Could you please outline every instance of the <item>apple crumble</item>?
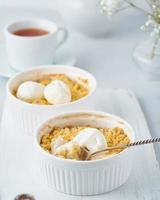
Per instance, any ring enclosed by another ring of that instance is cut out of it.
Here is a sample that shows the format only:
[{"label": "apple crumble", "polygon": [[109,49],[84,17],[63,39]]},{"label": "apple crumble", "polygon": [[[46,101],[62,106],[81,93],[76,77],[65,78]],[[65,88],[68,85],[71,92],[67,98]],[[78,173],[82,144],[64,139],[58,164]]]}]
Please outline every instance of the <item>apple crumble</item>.
[{"label": "apple crumble", "polygon": [[[124,131],[124,130],[118,127],[114,128],[97,128],[82,126],[75,126],[71,127],[67,127],[63,128],[59,127],[54,127],[51,132],[47,133],[42,133],[42,136],[40,142],[41,147],[47,152],[62,158],[69,159],[80,160],[84,160],[85,156],[85,152],[84,150],[78,141],[82,140],[81,141],[81,144],[85,141],[88,146],[86,146],[93,149],[96,145],[95,142],[97,139],[98,143],[104,144],[100,146],[104,149],[105,147],[105,143],[106,141],[106,147],[111,147],[116,146],[120,144],[126,144],[130,143],[130,139]],[[97,157],[92,159],[98,159],[113,155],[118,153],[122,151],[124,149],[116,149],[103,154],[102,157]],[[86,135],[84,131],[90,131],[90,136]],[[101,138],[98,138],[99,137],[98,132],[101,134]],[[80,138],[77,134],[82,133]],[[93,141],[93,137],[94,135],[96,138],[95,137]],[[103,137],[104,139],[105,141],[103,141]],[[74,143],[71,141],[75,141]],[[57,148],[56,152],[55,148]]]},{"label": "apple crumble", "polygon": [[75,101],[84,97],[88,95],[89,91],[88,80],[79,78],[75,80],[71,78],[64,74],[48,74],[44,75],[35,81],[27,81],[18,86],[20,87],[15,91],[15,96],[20,99],[26,102],[34,104],[46,105],[59,104],[67,103]]}]

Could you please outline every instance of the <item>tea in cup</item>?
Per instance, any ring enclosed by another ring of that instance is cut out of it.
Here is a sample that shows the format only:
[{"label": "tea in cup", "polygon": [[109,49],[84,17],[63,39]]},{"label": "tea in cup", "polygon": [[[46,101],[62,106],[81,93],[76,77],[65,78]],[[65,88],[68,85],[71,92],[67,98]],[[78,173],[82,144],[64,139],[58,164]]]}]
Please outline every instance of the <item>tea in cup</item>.
[{"label": "tea in cup", "polygon": [[67,40],[68,34],[67,30],[64,28],[58,27],[58,25],[52,21],[35,19],[35,20],[30,19],[28,20],[24,20],[13,22],[6,26],[4,30],[6,39],[6,45],[9,62],[10,65],[16,70],[20,71],[37,65],[48,64],[52,64],[53,62],[56,49],[60,46]]}]

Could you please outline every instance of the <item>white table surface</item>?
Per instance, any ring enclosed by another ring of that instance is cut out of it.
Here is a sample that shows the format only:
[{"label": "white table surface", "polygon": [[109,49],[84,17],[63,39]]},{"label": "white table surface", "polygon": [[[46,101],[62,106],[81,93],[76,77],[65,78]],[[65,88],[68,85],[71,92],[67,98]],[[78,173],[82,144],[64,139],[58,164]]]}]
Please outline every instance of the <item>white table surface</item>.
[{"label": "white table surface", "polygon": [[[41,175],[37,172],[39,171],[37,165],[34,145],[33,144],[33,138],[20,132],[16,131],[16,128],[12,129],[8,126],[8,113],[7,111],[2,125],[0,141],[0,163],[0,195],[2,196],[2,200],[13,200],[16,195],[22,193],[30,193],[34,195],[37,200],[45,200],[43,199],[52,200],[107,200],[105,199],[114,200],[160,200],[160,169],[156,159],[154,150],[152,145],[144,145],[132,149],[134,154],[133,167],[129,178],[124,185],[111,192],[92,196],[73,196],[64,194],[51,189],[44,184],[44,180],[41,179]],[[149,138],[151,137],[143,114],[137,101],[132,92],[121,89],[117,90],[113,89],[99,89],[94,97],[94,101],[96,109],[101,110],[115,114],[127,120],[132,126],[135,132],[135,140]],[[149,160],[150,162],[145,162]]]},{"label": "white table surface", "polygon": [[[77,63],[76,65],[93,73],[97,79],[99,87],[124,88],[130,89],[134,91],[140,101],[142,107],[144,112],[151,131],[152,136],[156,136],[160,135],[159,131],[160,123],[160,91],[159,93],[160,86],[160,82],[155,82],[147,81],[144,77],[142,72],[138,68],[132,59],[132,53],[135,46],[139,41],[143,40],[146,34],[141,32],[139,28],[145,21],[145,17],[137,11],[126,11],[118,16],[119,20],[116,27],[113,32],[109,34],[104,38],[97,38],[99,39],[89,38],[85,37],[71,31],[69,40],[74,52],[77,59]],[[0,77],[0,112],[3,108],[3,103],[5,95],[5,87],[7,79]],[[0,23],[5,24],[8,19],[6,19],[0,14]],[[156,145],[156,150],[160,152],[160,146]],[[5,9],[7,8],[2,6],[1,9]],[[158,159],[158,152],[157,157]],[[159,158],[160,161],[160,155]]]}]

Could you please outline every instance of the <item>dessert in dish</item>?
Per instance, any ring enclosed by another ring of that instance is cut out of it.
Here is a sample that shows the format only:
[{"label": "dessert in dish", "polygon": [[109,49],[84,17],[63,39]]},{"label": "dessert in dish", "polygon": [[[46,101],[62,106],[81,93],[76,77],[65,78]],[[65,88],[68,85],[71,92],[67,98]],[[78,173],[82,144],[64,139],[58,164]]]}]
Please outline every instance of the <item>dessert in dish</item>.
[{"label": "dessert in dish", "polygon": [[130,125],[124,120],[116,116],[107,113],[95,111],[87,111],[79,111],[62,113],[54,116],[41,124],[34,134],[35,150],[37,161],[37,169],[39,169],[44,178],[44,180],[50,188],[52,188],[64,193],[75,195],[93,195],[111,191],[124,183],[129,177],[132,167],[133,151],[129,148],[113,151],[108,151],[107,154],[98,154],[96,158],[95,154],[86,159],[85,151],[84,146],[93,152],[105,147],[117,146],[119,144],[129,143],[134,142],[135,133]]},{"label": "dessert in dish", "polygon": [[45,74],[33,81],[31,80],[30,80],[22,82],[14,92],[14,95],[19,99],[28,103],[34,104],[47,105],[52,105],[63,104],[75,101],[84,97],[89,94],[88,80],[79,78],[77,79],[72,79],[66,75],[64,74]]},{"label": "dessert in dish", "polygon": [[56,115],[65,112],[72,110],[88,109],[92,109],[95,104],[92,99],[94,95],[96,87],[96,81],[94,77],[88,72],[83,70],[76,67],[65,66],[59,65],[46,65],[44,66],[38,66],[20,73],[15,76],[9,80],[6,87],[7,91],[6,107],[11,112],[6,111],[7,115],[7,118],[10,122],[10,126],[15,130],[19,132],[24,133],[28,135],[33,135],[34,131],[37,127],[37,125],[44,121],[46,119],[56,114]]},{"label": "dessert in dish", "polygon": [[[116,146],[120,144],[126,144],[130,143],[130,139],[129,138],[122,128],[117,127],[115,128],[111,128],[103,127],[103,128],[84,126],[71,126],[67,127],[55,127],[48,133],[42,133],[42,136],[40,142],[41,147],[47,152],[59,157],[66,159],[81,160],[85,160],[85,159],[87,155],[85,149],[84,151],[85,147],[90,153],[93,153],[104,149],[108,147]],[[104,158],[109,157],[122,151],[124,149],[117,149],[108,152],[104,152],[104,153],[91,158],[91,160],[96,159],[100,159]]]}]

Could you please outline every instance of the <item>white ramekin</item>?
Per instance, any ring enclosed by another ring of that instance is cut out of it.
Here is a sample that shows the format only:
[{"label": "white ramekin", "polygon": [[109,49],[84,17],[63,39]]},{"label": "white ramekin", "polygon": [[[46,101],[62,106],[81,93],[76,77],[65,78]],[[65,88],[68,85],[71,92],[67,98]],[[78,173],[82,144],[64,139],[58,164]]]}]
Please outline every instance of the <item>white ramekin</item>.
[{"label": "white ramekin", "polygon": [[60,126],[64,127],[70,125],[91,125],[97,127],[119,127],[123,128],[128,135],[132,142],[134,139],[134,132],[131,126],[127,122],[120,118],[110,114],[101,112],[93,111],[81,111],[75,112],[62,114],[54,117],[46,122],[40,126],[36,132],[35,136],[35,144],[36,160],[35,164],[37,169],[42,176],[42,181],[51,188],[61,192],[73,195],[93,195],[108,192],[120,186],[126,181],[130,174],[132,166],[132,161],[133,153],[131,149],[126,149],[118,154],[111,157],[99,160],[89,161],[78,161],[66,159],[59,158],[46,152],[40,147],[39,143],[40,139],[44,132],[48,132],[55,126]]},{"label": "white ramekin", "polygon": [[[33,134],[34,130],[41,122],[54,115],[57,114],[68,111],[72,111],[82,109],[89,109],[94,107],[94,103],[92,98],[96,88],[96,81],[94,77],[88,72],[83,70],[76,67],[52,65],[48,65],[46,66],[42,66],[36,67],[21,73],[12,78],[8,81],[6,91],[7,93],[6,98],[6,102],[4,112],[4,117],[7,122],[13,130],[31,135]],[[34,105],[20,100],[13,95],[13,92],[19,85],[21,83],[28,80],[33,80],[44,74],[49,74],[52,73],[62,73],[68,76],[73,79],[83,78],[88,80],[90,91],[88,95],[76,101],[70,103],[58,105]]]}]

